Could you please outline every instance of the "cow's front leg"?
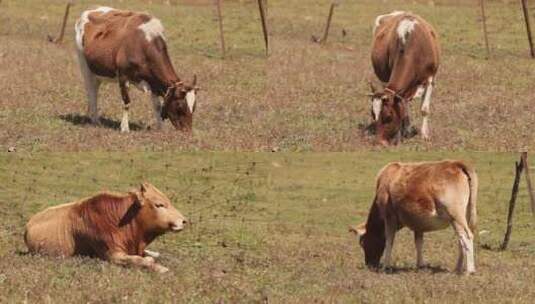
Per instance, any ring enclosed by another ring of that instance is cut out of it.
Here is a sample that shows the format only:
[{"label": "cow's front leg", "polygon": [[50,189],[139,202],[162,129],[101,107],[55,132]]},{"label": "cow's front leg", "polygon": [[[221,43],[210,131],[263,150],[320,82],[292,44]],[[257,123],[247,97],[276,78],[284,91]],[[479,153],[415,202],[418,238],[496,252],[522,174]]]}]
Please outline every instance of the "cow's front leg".
[{"label": "cow's front leg", "polygon": [[135,255],[128,255],[122,252],[115,252],[110,257],[110,261],[116,264],[126,266],[131,265],[148,269],[155,272],[164,273],[169,271],[169,269],[155,262],[154,258],[149,256],[143,257]]},{"label": "cow's front leg", "polygon": [[156,129],[159,130],[162,128],[162,122],[163,124],[161,112],[162,110],[162,105],[160,99],[160,97],[154,94],[151,94],[151,100],[153,107],[153,113],[155,118],[156,124]]},{"label": "cow's front leg", "polygon": [[428,117],[430,113],[430,109],[431,97],[433,89],[434,84],[433,79],[434,78],[430,77],[425,93],[422,103],[421,112],[423,117],[422,124],[421,132],[423,140],[429,140],[430,138]]},{"label": "cow's front leg", "polygon": [[130,98],[128,93],[128,89],[127,80],[123,79],[119,76],[119,83],[121,94],[123,101],[124,105],[123,110],[123,116],[121,122],[121,132],[129,132],[129,110]]},{"label": "cow's front leg", "polygon": [[414,234],[416,251],[417,253],[417,267],[420,268],[424,267],[423,252],[423,232],[419,232],[415,231]]},{"label": "cow's front leg", "polygon": [[389,269],[391,266],[391,258],[394,240],[395,238],[396,228],[396,224],[391,222],[389,220],[385,221],[385,233],[386,241],[384,255],[384,259],[383,261],[385,269]]}]

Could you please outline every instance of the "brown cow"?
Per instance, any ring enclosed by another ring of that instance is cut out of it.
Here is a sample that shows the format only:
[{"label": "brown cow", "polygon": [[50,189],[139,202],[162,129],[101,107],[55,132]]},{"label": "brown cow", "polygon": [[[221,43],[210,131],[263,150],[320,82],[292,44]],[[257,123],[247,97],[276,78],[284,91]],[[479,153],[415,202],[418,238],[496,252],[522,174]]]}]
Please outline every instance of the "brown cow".
[{"label": "brown cow", "polygon": [[478,183],[478,177],[473,168],[461,161],[454,161],[449,160],[437,162],[405,163],[390,163],[381,170],[377,179],[375,198],[366,222],[356,227],[350,227],[350,231],[357,233],[360,237],[360,244],[364,251],[366,265],[377,268],[384,251],[384,266],[389,268],[395,233],[405,226],[414,231],[417,254],[417,266],[420,267],[424,264],[422,255],[423,233],[443,229],[450,225],[454,228],[459,241],[459,255],[456,269],[460,274],[466,262],[466,273],[475,273],[473,234],[476,223],[476,206]]},{"label": "brown cow", "polygon": [[148,183],[143,183],[138,190],[125,194],[101,193],[86,199],[49,208],[34,215],[26,225],[25,242],[30,252],[62,257],[68,257],[76,255],[95,257],[122,265],[130,264],[163,273],[169,270],[155,261],[159,254],[145,249],[155,238],[169,231],[177,232],[182,230],[187,222],[186,218],[172,206],[170,200],[155,187]]},{"label": "brown cow", "polygon": [[[94,124],[98,123],[98,111],[97,107],[98,91],[102,80],[118,81],[124,105],[123,117],[121,123],[121,132],[129,132],[128,112],[130,101],[128,90],[130,82],[146,93],[150,93],[156,121],[156,126],[159,130],[164,119],[169,118],[174,127],[187,132],[191,132],[193,115],[196,104],[196,76],[191,84],[187,85],[183,83],[177,75],[170,60],[161,22],[147,14],[127,11],[122,11],[107,7],[101,7],[83,12],[75,27],[77,51],[88,98],[88,112]],[[163,96],[163,108],[159,98]]]},{"label": "brown cow", "polygon": [[401,138],[408,130],[410,125],[408,110],[408,103],[416,96],[423,96],[421,111],[423,118],[421,133],[425,140],[429,139],[428,115],[435,75],[438,69],[440,52],[437,36],[433,28],[422,18],[411,13],[397,11],[390,14],[378,16],[375,23],[372,51],[372,62],[375,73],[384,85],[384,90],[378,91],[372,84],[372,117],[375,123],[379,142],[384,145],[391,143],[397,144]]}]

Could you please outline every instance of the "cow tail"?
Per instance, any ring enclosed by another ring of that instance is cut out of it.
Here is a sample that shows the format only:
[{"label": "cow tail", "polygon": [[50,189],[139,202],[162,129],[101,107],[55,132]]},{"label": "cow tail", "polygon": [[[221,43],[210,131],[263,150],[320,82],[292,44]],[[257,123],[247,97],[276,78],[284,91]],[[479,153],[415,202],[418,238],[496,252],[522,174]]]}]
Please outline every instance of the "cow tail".
[{"label": "cow tail", "polygon": [[477,224],[477,211],[476,207],[478,188],[478,177],[476,173],[474,168],[468,165],[463,163],[459,163],[460,168],[467,177],[470,191],[469,195],[469,199],[467,209],[467,217],[468,225],[474,234]]}]

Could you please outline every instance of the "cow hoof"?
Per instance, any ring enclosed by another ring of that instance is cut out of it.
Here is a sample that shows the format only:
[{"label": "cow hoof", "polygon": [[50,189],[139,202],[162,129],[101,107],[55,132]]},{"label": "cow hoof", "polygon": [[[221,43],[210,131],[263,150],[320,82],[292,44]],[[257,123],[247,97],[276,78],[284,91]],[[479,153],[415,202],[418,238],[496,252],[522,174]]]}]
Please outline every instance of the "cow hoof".
[{"label": "cow hoof", "polygon": [[169,269],[168,268],[158,264],[155,264],[153,269],[157,272],[162,274],[165,273],[169,272]]},{"label": "cow hoof", "polygon": [[160,253],[155,251],[148,250],[144,250],[144,253],[146,257],[150,257],[155,258],[155,259],[160,257]]}]

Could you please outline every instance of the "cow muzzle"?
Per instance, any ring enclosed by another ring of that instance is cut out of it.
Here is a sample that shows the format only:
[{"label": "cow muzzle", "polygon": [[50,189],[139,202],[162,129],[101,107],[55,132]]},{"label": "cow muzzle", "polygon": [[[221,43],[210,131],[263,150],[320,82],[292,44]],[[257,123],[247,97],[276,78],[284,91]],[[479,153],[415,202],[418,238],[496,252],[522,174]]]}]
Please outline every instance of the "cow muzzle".
[{"label": "cow muzzle", "polygon": [[174,232],[178,232],[183,230],[187,222],[187,220],[185,219],[181,219],[174,222],[171,222],[169,226],[170,230]]}]

